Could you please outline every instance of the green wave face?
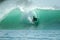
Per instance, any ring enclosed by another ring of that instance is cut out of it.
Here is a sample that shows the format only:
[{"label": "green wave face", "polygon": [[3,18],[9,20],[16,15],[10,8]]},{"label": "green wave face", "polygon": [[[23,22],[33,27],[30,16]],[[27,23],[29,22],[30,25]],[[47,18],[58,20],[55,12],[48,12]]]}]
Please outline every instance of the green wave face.
[{"label": "green wave face", "polygon": [[59,30],[60,28],[60,10],[43,10],[37,9],[36,12],[38,16],[39,20],[39,28],[43,29],[52,30]]},{"label": "green wave face", "polygon": [[15,29],[19,30],[24,29],[24,30],[27,29],[31,29],[35,30],[33,29],[40,30],[59,30],[60,28],[60,10],[47,10],[43,9],[45,10],[41,9],[37,9],[33,10],[33,12],[34,10],[37,15],[37,19],[38,19],[36,23],[34,24],[30,23],[28,19],[26,19],[28,18],[24,16],[24,12],[21,12],[21,10],[17,8],[13,10],[9,13],[8,14],[5,19],[0,22],[0,29],[4,29],[8,30],[6,29],[11,30],[17,30]]}]

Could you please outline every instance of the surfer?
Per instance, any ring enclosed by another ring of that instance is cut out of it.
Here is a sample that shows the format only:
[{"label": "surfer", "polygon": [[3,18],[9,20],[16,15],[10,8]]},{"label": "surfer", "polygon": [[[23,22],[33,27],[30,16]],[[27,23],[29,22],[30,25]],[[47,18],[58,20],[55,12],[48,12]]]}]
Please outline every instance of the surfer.
[{"label": "surfer", "polygon": [[36,28],[38,26],[39,22],[36,12],[35,14],[33,10],[33,12],[30,11],[27,15],[29,21],[31,25],[35,26]]},{"label": "surfer", "polygon": [[32,20],[33,24],[33,25],[38,26],[38,17],[37,19],[34,15]]},{"label": "surfer", "polygon": [[37,21],[37,19],[34,15],[32,21],[35,22]]}]

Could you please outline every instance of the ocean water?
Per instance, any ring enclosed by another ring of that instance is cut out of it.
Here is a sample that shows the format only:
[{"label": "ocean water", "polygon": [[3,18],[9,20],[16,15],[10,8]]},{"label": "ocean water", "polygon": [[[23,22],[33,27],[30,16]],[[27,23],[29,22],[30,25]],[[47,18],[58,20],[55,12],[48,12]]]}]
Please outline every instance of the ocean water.
[{"label": "ocean water", "polygon": [[[0,0],[0,40],[60,40],[60,10],[56,10],[56,9],[60,9],[60,4],[59,6],[60,1],[58,0],[44,0],[46,1],[42,0],[36,0],[38,1],[34,0]],[[37,16],[37,22],[34,22],[34,25],[32,21],[31,23],[31,20],[33,16],[33,14],[36,18]],[[28,19],[28,17],[31,18],[31,19]],[[39,9],[40,6],[41,9]],[[35,10],[30,10],[33,9]],[[19,7],[21,8],[18,8]],[[35,8],[36,7],[38,8]]]},{"label": "ocean water", "polygon": [[[0,22],[0,29],[19,29],[20,30],[20,29],[36,29],[36,30],[59,30],[60,29],[60,10],[50,10],[50,9],[34,9],[34,10],[32,10],[28,15],[25,12],[22,12],[19,8],[16,8],[10,11],[7,15],[5,15],[5,18]],[[27,17],[30,15],[31,15],[31,12],[33,14],[34,12],[36,13],[37,17],[38,20],[37,20],[37,23],[36,24],[32,24],[32,23],[31,24]],[[33,12],[33,13],[32,12]],[[37,26],[36,26],[37,25]]]},{"label": "ocean water", "polygon": [[60,30],[0,30],[0,40],[60,40]]}]

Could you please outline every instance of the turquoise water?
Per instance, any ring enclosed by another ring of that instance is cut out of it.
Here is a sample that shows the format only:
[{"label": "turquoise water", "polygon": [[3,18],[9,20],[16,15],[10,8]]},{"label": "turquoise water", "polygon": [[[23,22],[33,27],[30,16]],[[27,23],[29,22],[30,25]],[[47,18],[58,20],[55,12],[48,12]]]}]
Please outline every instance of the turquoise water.
[{"label": "turquoise water", "polygon": [[60,10],[44,10],[40,9],[42,10],[38,9],[37,8],[36,12],[38,16],[39,20],[39,26],[40,24],[39,28],[41,25],[42,29],[48,29],[49,30],[50,29],[55,30],[53,29],[59,30],[60,28]]},{"label": "turquoise water", "polygon": [[18,29],[16,30],[25,29],[30,29],[43,30],[59,30],[60,28],[60,10],[47,10],[43,9],[45,10],[41,9],[38,9],[32,10],[36,12],[38,20],[38,26],[36,26],[30,23],[28,19],[25,17],[23,12],[21,12],[21,10],[17,8],[13,10],[9,13],[8,14],[5,19],[0,22],[0,29],[6,29],[10,30],[11,28],[11,30],[16,29],[14,30]]}]

